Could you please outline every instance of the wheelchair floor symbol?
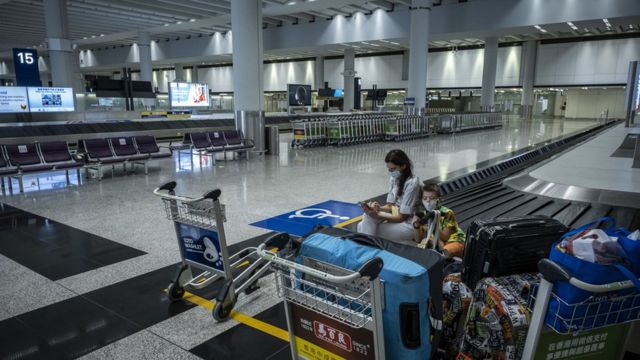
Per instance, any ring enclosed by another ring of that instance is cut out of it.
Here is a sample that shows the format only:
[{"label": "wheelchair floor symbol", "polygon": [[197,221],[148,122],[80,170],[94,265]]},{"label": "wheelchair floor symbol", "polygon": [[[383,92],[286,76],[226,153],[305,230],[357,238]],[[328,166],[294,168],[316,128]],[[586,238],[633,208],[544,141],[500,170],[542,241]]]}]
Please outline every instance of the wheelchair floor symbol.
[{"label": "wheelchair floor symbol", "polygon": [[341,220],[347,220],[351,218],[348,216],[342,216],[335,214],[333,214],[330,210],[318,208],[307,208],[301,209],[296,211],[295,213],[288,216],[289,219],[296,218],[314,219],[335,218]]}]

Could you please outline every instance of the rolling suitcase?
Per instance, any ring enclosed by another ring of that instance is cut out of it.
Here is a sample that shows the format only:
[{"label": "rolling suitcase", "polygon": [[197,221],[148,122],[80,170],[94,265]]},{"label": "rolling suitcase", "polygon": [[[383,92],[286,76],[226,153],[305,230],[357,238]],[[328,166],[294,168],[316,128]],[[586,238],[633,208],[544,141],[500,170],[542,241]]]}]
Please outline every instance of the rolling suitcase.
[{"label": "rolling suitcase", "polygon": [[481,278],[489,276],[493,277],[532,272],[537,272],[537,264],[540,259],[548,257],[552,244],[560,239],[562,235],[568,231],[567,227],[558,221],[545,216],[533,216],[506,218],[499,218],[488,220],[475,220],[470,226],[467,232],[464,255],[464,260],[463,280],[472,290]]},{"label": "rolling suitcase", "polygon": [[495,278],[490,277],[481,279],[473,293],[473,299],[468,311],[457,360],[491,359],[510,360],[521,359],[531,318],[531,314],[527,307],[528,300],[531,292],[540,280],[538,274],[519,274]]},{"label": "rolling suitcase", "polygon": [[[386,359],[393,360],[428,359],[432,353],[432,342],[438,341],[442,324],[442,275],[443,257],[435,251],[419,249],[374,237],[336,228],[327,228],[307,236],[301,243],[296,261],[310,265],[309,260],[322,262],[351,270],[355,270],[374,257],[381,257],[384,263],[380,276],[384,284],[384,301],[383,320],[385,351]],[[432,325],[437,329],[434,333],[431,329]]]}]

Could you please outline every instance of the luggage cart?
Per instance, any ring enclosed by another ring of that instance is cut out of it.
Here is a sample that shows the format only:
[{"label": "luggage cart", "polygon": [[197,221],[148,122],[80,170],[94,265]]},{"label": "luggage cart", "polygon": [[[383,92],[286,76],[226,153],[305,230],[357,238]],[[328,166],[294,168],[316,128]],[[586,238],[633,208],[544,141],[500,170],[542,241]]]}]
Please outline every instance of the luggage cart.
[{"label": "luggage cart", "polygon": [[267,249],[273,237],[277,238],[275,242],[282,244],[289,234],[281,233],[275,235],[257,248],[258,255],[263,259],[270,262],[275,272],[277,295],[284,299],[285,312],[290,340],[291,354],[294,360],[303,359],[307,360],[332,358],[363,359],[375,359],[380,360],[385,358],[384,336],[382,319],[383,301],[383,286],[378,276],[383,266],[382,258],[373,258],[356,271],[352,271],[306,257],[299,263],[288,258]]},{"label": "luggage cart", "polygon": [[[574,277],[562,267],[549,259],[542,259],[538,265],[542,278],[535,297],[530,297],[529,306],[532,314],[522,358],[523,360],[544,359],[596,359],[623,359],[626,340],[632,332],[629,327],[637,324],[640,319],[640,293],[636,291],[619,295],[604,295],[604,293],[635,287],[631,281],[626,281],[597,285],[584,282]],[[594,294],[591,298],[576,304],[568,304],[553,293],[553,284],[557,281],[568,281],[571,285]],[[551,299],[555,299],[573,314],[569,317],[559,313],[547,314],[548,304]],[[566,333],[556,330],[558,323],[563,325],[560,329],[567,328]],[[552,329],[544,324],[552,320],[554,325]]]},{"label": "luggage cart", "polygon": [[[172,301],[179,301],[184,295],[186,290],[201,289],[221,279],[225,281],[218,293],[212,315],[216,321],[224,321],[228,319],[235,305],[239,293],[244,292],[248,294],[258,289],[257,281],[269,268],[269,263],[256,255],[256,248],[247,248],[229,256],[224,229],[225,215],[225,207],[220,202],[221,191],[216,189],[196,198],[175,195],[176,182],[172,181],[160,186],[153,193],[162,199],[167,217],[174,223],[182,260],[177,272],[167,290],[167,296]],[[238,269],[249,260],[255,260],[234,277],[233,270]],[[204,271],[193,277],[192,268]]]}]

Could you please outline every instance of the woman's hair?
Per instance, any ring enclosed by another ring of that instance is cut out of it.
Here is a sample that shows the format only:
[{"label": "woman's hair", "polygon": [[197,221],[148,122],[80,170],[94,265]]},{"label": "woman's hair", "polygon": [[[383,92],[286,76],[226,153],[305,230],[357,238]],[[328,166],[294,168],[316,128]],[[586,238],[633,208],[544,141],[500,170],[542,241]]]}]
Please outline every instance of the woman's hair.
[{"label": "woman's hair", "polygon": [[438,184],[433,182],[426,182],[422,187],[422,196],[423,196],[425,192],[432,192],[436,193],[438,197],[442,196],[441,190]]},{"label": "woman's hair", "polygon": [[389,151],[385,158],[385,163],[391,163],[397,166],[405,166],[405,170],[401,171],[401,175],[398,182],[398,191],[397,195],[398,197],[402,196],[405,183],[406,183],[407,179],[413,176],[412,171],[412,165],[411,161],[407,155],[404,151],[397,149]]}]

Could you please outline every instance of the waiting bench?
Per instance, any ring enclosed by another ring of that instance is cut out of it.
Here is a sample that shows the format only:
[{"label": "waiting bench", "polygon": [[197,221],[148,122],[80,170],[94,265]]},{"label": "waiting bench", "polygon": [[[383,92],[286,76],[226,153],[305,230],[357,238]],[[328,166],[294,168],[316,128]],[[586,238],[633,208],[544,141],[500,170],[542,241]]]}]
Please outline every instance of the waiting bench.
[{"label": "waiting bench", "polygon": [[70,184],[69,174],[69,170],[75,168],[79,179],[80,173],[80,168],[84,165],[74,157],[65,141],[53,141],[49,142],[5,145],[1,145],[0,168],[0,175],[3,189],[4,187],[4,177],[9,177],[9,189],[13,188],[11,180],[13,178],[18,179],[20,192],[24,192],[23,176],[28,174],[64,170],[66,176],[67,184]]}]

